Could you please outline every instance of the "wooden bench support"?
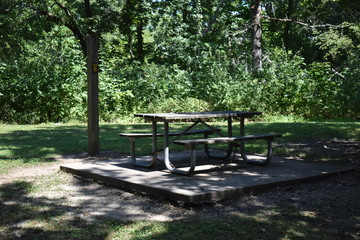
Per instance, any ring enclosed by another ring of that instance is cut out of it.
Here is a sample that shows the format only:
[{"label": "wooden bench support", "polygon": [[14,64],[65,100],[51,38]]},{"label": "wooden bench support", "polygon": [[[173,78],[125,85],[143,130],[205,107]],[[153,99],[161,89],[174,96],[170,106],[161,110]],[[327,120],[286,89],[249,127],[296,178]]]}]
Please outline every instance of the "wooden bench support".
[{"label": "wooden bench support", "polygon": [[[146,162],[141,162],[137,161],[136,157],[135,148],[135,142],[137,138],[144,138],[153,137],[153,133],[120,133],[119,136],[127,137],[129,139],[130,143],[130,152],[132,163],[136,166],[142,167],[149,168],[155,165],[157,160],[157,157],[152,157],[154,158],[150,161]],[[168,133],[169,138],[170,137],[175,136],[180,136],[198,134],[204,134],[204,138],[207,138],[208,135],[213,134],[216,132],[220,132],[222,130],[220,129],[196,129],[194,130],[190,130],[182,132],[172,132]],[[156,137],[164,137],[164,133],[156,133]],[[154,153],[159,151],[160,150],[154,149],[153,148]],[[153,139],[153,142],[157,140]]]},{"label": "wooden bench support", "polygon": [[183,175],[187,175],[191,174],[194,170],[196,165],[196,149],[195,151],[196,146],[200,145],[217,144],[222,143],[233,144],[237,144],[238,142],[243,143],[244,141],[262,139],[266,140],[267,144],[267,155],[265,160],[261,160],[249,159],[246,155],[242,144],[240,144],[240,153],[242,157],[246,162],[246,163],[260,165],[264,166],[268,164],[272,157],[272,144],[273,140],[277,137],[281,137],[281,134],[263,134],[259,135],[252,135],[232,137],[224,137],[210,138],[187,140],[178,140],[174,141],[174,144],[183,145],[190,150],[191,160],[189,169],[184,171],[182,170],[180,171],[173,167],[172,172]]}]

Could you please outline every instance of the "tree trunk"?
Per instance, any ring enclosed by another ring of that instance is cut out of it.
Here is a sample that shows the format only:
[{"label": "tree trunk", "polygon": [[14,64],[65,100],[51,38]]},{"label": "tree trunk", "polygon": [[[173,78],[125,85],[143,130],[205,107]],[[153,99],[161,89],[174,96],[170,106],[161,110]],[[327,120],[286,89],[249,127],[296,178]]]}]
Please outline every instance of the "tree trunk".
[{"label": "tree trunk", "polygon": [[134,15],[133,17],[134,11],[134,5],[132,1],[130,0],[126,0],[125,5],[125,7],[122,14],[122,19],[123,23],[122,30],[125,36],[126,36],[127,42],[125,45],[125,48],[127,52],[129,55],[129,59],[134,60],[136,57],[133,52],[133,34],[132,27],[134,19]]},{"label": "tree trunk", "polygon": [[91,13],[90,0],[84,0],[84,9],[85,15],[88,19],[89,18],[91,17]]},{"label": "tree trunk", "polygon": [[143,19],[140,19],[140,20],[137,26],[137,58],[140,62],[144,62],[144,54],[143,37]]},{"label": "tree trunk", "polygon": [[97,36],[95,35],[88,34],[86,39],[87,41],[87,65],[88,99],[88,147],[89,155],[92,156],[98,155],[100,153],[99,140],[99,113],[98,102],[99,104],[98,95],[98,64],[99,62],[98,57],[99,41]]},{"label": "tree trunk", "polygon": [[[284,32],[283,36],[284,42],[286,49],[289,49],[290,45],[290,34],[291,22],[286,22],[285,29],[284,27]],[[287,19],[291,19],[292,18],[293,8],[293,0],[288,0],[288,4],[286,17]]]},{"label": "tree trunk", "polygon": [[262,37],[261,16],[261,0],[252,0],[251,7],[251,16],[252,36],[252,44],[253,50],[252,54],[253,58],[253,69],[255,73],[258,73],[262,71],[262,47],[261,43]]}]

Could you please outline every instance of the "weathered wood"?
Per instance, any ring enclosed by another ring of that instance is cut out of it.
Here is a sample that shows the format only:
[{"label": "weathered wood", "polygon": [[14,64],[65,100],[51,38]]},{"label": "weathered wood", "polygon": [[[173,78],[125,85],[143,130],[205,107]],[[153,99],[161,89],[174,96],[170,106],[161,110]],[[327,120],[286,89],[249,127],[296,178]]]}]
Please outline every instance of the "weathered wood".
[{"label": "weathered wood", "polygon": [[265,139],[269,139],[282,136],[282,134],[261,134],[257,135],[248,135],[244,136],[228,137],[205,138],[201,139],[181,140],[177,140],[173,142],[174,144],[181,145],[192,145],[197,146],[195,145],[210,144],[224,143],[239,142],[248,140]]},{"label": "weathered wood", "polygon": [[251,135],[231,137],[226,137],[206,138],[202,139],[182,140],[176,140],[172,143],[176,144],[183,145],[190,150],[190,157],[191,155],[190,165],[189,169],[185,171],[174,168],[172,172],[183,175],[188,175],[192,174],[195,168],[196,164],[196,153],[195,148],[199,145],[204,145],[220,143],[230,144],[234,142],[238,142],[242,143],[247,140],[251,140],[262,139],[266,140],[267,144],[267,152],[265,160],[250,159],[245,155],[244,149],[240,149],[240,153],[242,157],[246,163],[265,166],[269,163],[272,157],[272,143],[276,136],[281,138],[282,134],[261,134],[257,135]]},{"label": "weathered wood", "polygon": [[99,142],[99,120],[98,97],[98,47],[99,47],[98,43],[98,39],[95,35],[87,34],[87,70],[88,92],[88,147],[89,155],[92,156],[98,155],[100,151]]},{"label": "weathered wood", "polygon": [[155,120],[161,121],[182,120],[191,120],[199,118],[200,119],[206,119],[224,117],[224,118],[233,117],[238,117],[249,118],[261,114],[261,112],[239,111],[216,111],[212,112],[202,112],[180,113],[152,113],[138,114],[134,114],[134,116],[139,117],[145,118],[146,120],[157,121]]},{"label": "weathered wood", "polygon": [[156,139],[152,139],[153,145],[153,153],[154,153],[158,151],[157,146],[157,142],[156,137],[168,136],[167,137],[164,141],[164,150],[169,144],[168,140],[169,141],[168,137],[170,136],[176,136],[180,137],[184,135],[199,134],[204,134],[204,138],[211,134],[222,131],[219,129],[199,129],[177,132],[171,132],[173,133],[167,132],[169,128],[164,128],[165,132],[163,133],[157,133],[156,128],[156,127],[156,122],[152,122],[155,123],[153,126],[153,132],[155,129],[155,133],[120,133],[119,136],[123,136],[128,138],[130,142],[130,152],[133,165],[143,167],[149,168],[156,164],[157,156],[153,154],[153,160],[146,163],[137,162],[136,158],[135,149],[135,143],[137,138],[152,137]]},{"label": "weathered wood", "polygon": [[[170,136],[189,135],[194,134],[210,133],[219,132],[222,130],[220,129],[194,129],[196,130],[192,130],[185,132],[170,132],[169,135]],[[152,133],[119,133],[119,137],[120,136],[135,138],[139,138],[152,137]],[[157,137],[161,137],[164,136],[164,133],[157,133],[156,135]]]}]

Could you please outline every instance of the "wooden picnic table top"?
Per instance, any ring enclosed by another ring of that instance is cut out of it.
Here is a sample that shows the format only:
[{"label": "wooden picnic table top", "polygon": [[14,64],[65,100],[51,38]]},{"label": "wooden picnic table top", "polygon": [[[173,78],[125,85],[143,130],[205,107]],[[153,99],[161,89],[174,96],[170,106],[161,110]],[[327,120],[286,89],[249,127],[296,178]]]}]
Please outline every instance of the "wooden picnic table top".
[{"label": "wooden picnic table top", "polygon": [[210,118],[231,117],[243,117],[248,118],[253,117],[253,116],[262,114],[261,112],[247,111],[214,111],[210,112],[199,112],[177,113],[154,113],[134,114],[134,116],[144,118],[148,120],[156,120],[160,121],[173,120],[178,120],[197,119]]}]

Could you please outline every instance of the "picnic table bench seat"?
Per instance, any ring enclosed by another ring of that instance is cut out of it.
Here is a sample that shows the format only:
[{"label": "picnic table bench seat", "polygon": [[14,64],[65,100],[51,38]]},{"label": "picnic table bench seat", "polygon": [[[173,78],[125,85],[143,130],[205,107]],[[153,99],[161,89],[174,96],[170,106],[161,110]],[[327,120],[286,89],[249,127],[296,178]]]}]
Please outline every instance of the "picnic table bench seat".
[{"label": "picnic table bench seat", "polygon": [[180,145],[191,146],[195,146],[205,144],[227,143],[242,141],[250,140],[265,139],[273,139],[276,137],[280,137],[283,135],[281,134],[260,134],[258,135],[250,135],[231,137],[224,137],[208,138],[198,139],[182,140],[178,140],[174,141],[174,144]]},{"label": "picnic table bench seat", "polygon": [[[156,162],[155,159],[147,163],[139,162],[136,160],[135,147],[135,142],[137,138],[140,138],[153,137],[153,133],[119,133],[119,136],[126,137],[129,139],[130,143],[130,152],[133,165],[143,167],[149,168],[153,166]],[[186,131],[170,132],[169,132],[168,136],[175,136],[180,137],[185,135],[204,134],[205,139],[208,135],[214,134],[215,132],[219,132],[222,130],[218,128],[209,128],[207,129],[195,129]],[[157,132],[156,137],[163,137],[165,133],[158,133]]]},{"label": "picnic table bench seat", "polygon": [[[196,134],[212,134],[215,132],[219,132],[222,130],[220,129],[194,129],[196,130],[192,130],[184,132],[178,131],[180,132],[169,132],[169,136],[191,135]],[[122,136],[130,138],[141,138],[152,137],[152,133],[119,133],[119,136]],[[157,137],[161,137],[164,136],[164,133],[157,133],[156,135]]]},{"label": "picnic table bench seat", "polygon": [[[179,145],[184,145],[185,147],[190,149],[190,153],[191,157],[190,166],[188,171],[178,172],[181,174],[187,175],[192,173],[196,165],[196,152],[195,150],[196,146],[200,145],[217,144],[221,143],[230,144],[235,144],[239,142],[242,143],[248,140],[254,140],[263,139],[267,141],[267,154],[266,159],[262,160],[254,159],[249,159],[245,154],[243,145],[240,145],[240,153],[242,157],[246,163],[265,166],[269,163],[272,157],[272,143],[275,138],[283,136],[281,134],[272,133],[270,134],[265,134],[251,135],[228,137],[202,138],[202,139],[179,140],[176,140],[172,143]],[[208,152],[206,153],[210,156]]]}]

